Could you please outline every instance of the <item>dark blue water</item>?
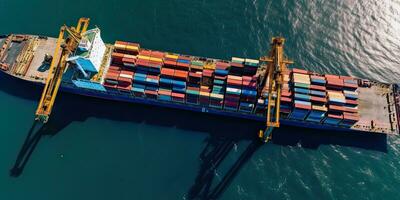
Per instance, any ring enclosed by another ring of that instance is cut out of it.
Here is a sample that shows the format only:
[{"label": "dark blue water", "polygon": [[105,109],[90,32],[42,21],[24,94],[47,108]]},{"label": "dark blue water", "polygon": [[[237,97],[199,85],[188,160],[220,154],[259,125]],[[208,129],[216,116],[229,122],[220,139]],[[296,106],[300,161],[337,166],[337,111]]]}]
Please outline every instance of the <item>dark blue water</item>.
[{"label": "dark blue water", "polygon": [[[285,127],[274,133],[274,143],[261,146],[253,142],[259,123],[154,107],[111,102],[60,93],[51,121],[39,132],[43,135],[28,161],[21,176],[14,178],[9,176],[9,171],[31,126],[40,90],[2,77],[0,81],[0,199],[185,199],[218,197],[222,199],[397,199],[399,191],[400,141],[398,137],[370,137]],[[73,24],[81,15],[92,18],[92,24],[101,27],[104,41],[111,42],[117,39],[140,42],[143,47],[196,55],[228,59],[232,56],[257,58],[268,50],[270,38],[274,36],[285,36],[287,56],[296,61],[294,66],[323,73],[345,74],[387,82],[400,82],[400,1],[353,1],[326,0],[320,1],[264,1],[254,0],[186,1],[182,0],[166,1],[102,1],[98,0],[76,1],[44,1],[0,0],[0,33],[27,33],[57,36],[60,25],[64,23]]]}]

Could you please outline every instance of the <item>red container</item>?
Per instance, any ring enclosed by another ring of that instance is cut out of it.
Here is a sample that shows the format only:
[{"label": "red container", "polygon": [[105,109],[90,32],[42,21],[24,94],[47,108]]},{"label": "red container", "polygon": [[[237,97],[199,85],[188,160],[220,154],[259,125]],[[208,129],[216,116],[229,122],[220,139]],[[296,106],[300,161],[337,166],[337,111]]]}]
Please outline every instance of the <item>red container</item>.
[{"label": "red container", "polygon": [[114,52],[112,54],[112,61],[116,63],[122,63],[122,60],[124,56],[124,55],[125,54]]},{"label": "red container", "polygon": [[358,113],[358,109],[357,108],[345,107],[345,112],[352,113]]},{"label": "red container", "polygon": [[204,70],[203,71],[203,76],[210,77],[212,77],[214,72],[215,71],[211,70],[206,69]]},{"label": "red container", "polygon": [[311,90],[326,91],[326,87],[324,86],[315,85],[311,85],[310,88]]},{"label": "red container", "polygon": [[124,85],[126,84],[122,85],[118,84],[117,88],[120,90],[127,91],[131,91],[132,86],[130,84],[128,85]]},{"label": "red container", "polygon": [[146,50],[142,49],[139,53],[139,55],[148,56],[150,57],[152,53],[152,51],[150,50]]},{"label": "red container", "polygon": [[311,100],[312,102],[325,103],[327,102],[327,99],[322,97],[311,96]]},{"label": "red container", "polygon": [[232,62],[230,62],[230,66],[238,68],[242,68],[245,66],[243,64]]},{"label": "red container", "polygon": [[294,67],[292,71],[293,73],[304,74],[308,74],[310,73],[306,70],[295,68]]},{"label": "red container", "polygon": [[343,115],[341,113],[340,115],[334,114],[328,114],[327,116],[328,118],[337,119],[343,119]]},{"label": "red container", "polygon": [[175,70],[174,75],[174,77],[178,79],[187,80],[188,76],[188,72],[186,71],[179,70]]},{"label": "red container", "polygon": [[161,95],[171,96],[172,92],[171,91],[160,90],[159,89],[158,94]]},{"label": "red container", "polygon": [[156,91],[149,90],[145,90],[145,95],[150,98],[154,98],[153,99],[157,98],[158,94],[158,92]]},{"label": "red container", "polygon": [[129,43],[124,41],[117,41],[119,40],[115,41],[115,44],[126,45]]},{"label": "red container", "polygon": [[227,83],[230,85],[241,86],[242,85],[242,81],[239,80],[229,79],[228,78]]},{"label": "red container", "polygon": [[356,100],[354,100],[346,99],[346,104],[352,105],[356,105],[354,106],[358,105],[358,101]]},{"label": "red container", "polygon": [[291,97],[292,95],[292,93],[288,91],[284,90],[283,90],[281,94],[281,96],[286,97]]},{"label": "red container", "polygon": [[312,107],[309,105],[300,104],[298,103],[299,104],[294,104],[294,107],[297,109],[311,110]]},{"label": "red container", "polygon": [[220,76],[216,75],[215,74],[214,79],[222,80],[226,80],[227,78],[227,76]]},{"label": "red container", "polygon": [[108,88],[116,89],[118,86],[116,85],[105,82],[104,81],[103,85]]},{"label": "red container", "polygon": [[343,117],[345,120],[352,121],[356,122],[359,121],[360,118],[358,114],[344,112],[343,115]]},{"label": "red container", "polygon": [[216,61],[216,69],[220,69],[225,70],[231,65],[229,63],[225,62],[218,61],[217,63]]},{"label": "red container", "polygon": [[181,55],[178,57],[178,60],[189,60],[190,62],[191,58],[190,57]]},{"label": "red container", "polygon": [[175,70],[173,69],[166,68],[162,68],[161,70],[161,74],[166,76],[170,76],[173,77],[175,72]]},{"label": "red container", "polygon": [[326,75],[324,75],[326,79],[340,79],[340,77],[336,75],[324,74]]},{"label": "red container", "polygon": [[344,82],[344,87],[354,89],[354,90],[358,88],[358,85],[357,84],[345,83]]},{"label": "red container", "polygon": [[292,99],[287,97],[281,97],[281,103],[291,103],[292,101]]},{"label": "red container", "polygon": [[329,111],[340,112],[344,112],[345,111],[345,107],[344,106],[330,105],[328,107]]},{"label": "red container", "polygon": [[151,57],[159,58],[163,59],[161,58],[164,58],[165,53],[164,52],[156,51],[152,51],[151,53]]},{"label": "red container", "polygon": [[200,88],[197,87],[193,87],[189,86],[188,85],[187,90],[200,91]]},{"label": "red container", "polygon": [[190,64],[186,63],[177,62],[176,65],[176,66],[180,68],[180,69],[189,70],[189,68]]},{"label": "red container", "polygon": [[110,67],[109,65],[109,70],[107,71],[120,71],[121,69],[121,67],[117,66],[115,66],[111,65]]}]

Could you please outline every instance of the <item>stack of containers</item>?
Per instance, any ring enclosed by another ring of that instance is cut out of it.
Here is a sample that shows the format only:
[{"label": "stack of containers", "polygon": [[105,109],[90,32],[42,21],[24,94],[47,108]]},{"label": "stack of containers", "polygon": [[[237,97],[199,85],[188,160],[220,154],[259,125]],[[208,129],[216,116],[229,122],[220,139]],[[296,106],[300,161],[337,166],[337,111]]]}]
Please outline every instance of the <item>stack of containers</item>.
[{"label": "stack of containers", "polygon": [[259,60],[250,59],[246,58],[244,61],[243,75],[250,76],[251,76],[255,75],[259,66]]},{"label": "stack of containers", "polygon": [[312,106],[311,101],[311,96],[309,95],[309,91],[311,83],[309,72],[305,70],[298,69],[294,68],[292,74],[292,81],[294,88],[294,92],[293,96],[294,100],[294,107],[292,113],[290,114],[290,118],[292,119],[301,120],[305,120],[311,110]]},{"label": "stack of containers", "polygon": [[343,113],[345,109],[344,107],[346,100],[345,102],[345,97],[343,91],[343,87],[344,83],[342,79],[339,78],[339,76],[326,74],[328,75],[324,75],[326,79],[326,84],[328,103],[328,111],[323,123],[326,124],[337,126],[340,124],[343,119]]},{"label": "stack of containers", "polygon": [[255,108],[255,103],[257,99],[257,81],[258,77],[255,75],[251,76],[243,76],[242,79],[242,94],[241,94],[239,110],[241,111],[250,113],[253,112],[254,106]]},{"label": "stack of containers", "polygon": [[143,97],[145,96],[145,92],[146,86],[145,87],[147,76],[147,75],[145,72],[137,70],[133,77],[132,91],[134,96],[137,97]]},{"label": "stack of containers", "polygon": [[[158,91],[159,97],[160,100],[169,101],[173,100],[172,99],[172,91],[174,83],[175,70],[170,68],[164,68],[164,66],[161,70],[161,72],[159,82],[159,87]],[[161,94],[161,98],[160,96]]]},{"label": "stack of containers", "polygon": [[171,54],[167,53],[166,55],[165,53],[164,60],[164,67],[175,69],[177,65],[177,61],[179,57],[179,55],[175,54]]},{"label": "stack of containers", "polygon": [[292,109],[292,104],[293,100],[292,93],[290,89],[289,84],[291,73],[292,72],[288,70],[283,72],[283,84],[281,90],[281,101],[280,110],[282,117],[287,117],[290,113]]},{"label": "stack of containers", "polygon": [[121,69],[119,66],[110,66],[105,76],[103,85],[108,88],[112,89],[116,89],[118,86],[118,79],[120,75]]},{"label": "stack of containers", "polygon": [[208,69],[204,69],[202,75],[201,85],[206,86],[212,86],[214,73],[214,70]]},{"label": "stack of containers", "polygon": [[229,74],[231,75],[242,76],[243,74],[244,69],[244,65],[245,59],[242,58],[232,57],[230,64],[231,68],[230,66]]},{"label": "stack of containers", "polygon": [[185,96],[187,84],[188,76],[188,71],[178,70],[177,68],[174,73],[174,80],[172,80],[172,91],[173,101],[179,102],[183,103],[185,100]]},{"label": "stack of containers", "polygon": [[114,47],[115,51],[120,53],[133,55],[137,55],[139,53],[140,49],[140,45],[136,43],[126,42],[120,41],[116,41],[114,45]]},{"label": "stack of containers", "polygon": [[200,88],[196,87],[194,87],[188,86],[186,90],[186,103],[191,104],[199,105],[197,104],[199,104]]},{"label": "stack of containers", "polygon": [[200,105],[205,106],[209,106],[210,91],[210,87],[208,86],[201,86],[200,91],[199,102],[200,100]]},{"label": "stack of containers", "polygon": [[193,72],[202,72],[204,67],[204,62],[200,60],[191,60],[190,71]]},{"label": "stack of containers", "polygon": [[345,97],[345,110],[343,114],[343,121],[339,124],[342,126],[346,127],[350,127],[354,125],[355,123],[359,121],[358,106],[358,95],[357,91],[358,87],[358,81],[352,77],[346,76],[340,76],[340,79],[342,79],[344,83],[344,88],[343,93]]},{"label": "stack of containers", "polygon": [[241,87],[242,89],[242,83],[243,79],[239,76],[229,75],[227,77],[227,85],[225,93],[224,108],[227,110],[237,111],[239,105],[241,93],[242,93]]},{"label": "stack of containers", "polygon": [[127,93],[131,93],[132,83],[134,72],[126,70],[121,70],[121,71],[118,78],[118,86],[117,88],[121,91]]},{"label": "stack of containers", "polygon": [[143,71],[143,73],[155,75],[159,75],[161,69],[163,65],[163,53],[159,52],[154,52],[147,50],[141,50],[138,56],[137,57],[136,66],[136,70]]},{"label": "stack of containers", "polygon": [[177,61],[176,68],[177,69],[187,71],[189,71],[189,69],[191,62],[191,58],[187,56],[179,56]]},{"label": "stack of containers", "polygon": [[223,105],[225,91],[226,83],[227,76],[229,72],[229,67],[230,67],[229,63],[220,61],[216,63],[216,65],[215,74],[213,82],[212,92],[210,95],[210,105],[208,106],[212,107],[222,109]]},{"label": "stack of containers", "polygon": [[309,88],[310,89],[297,89],[298,92],[301,93],[310,95],[310,100],[312,103],[312,108],[306,120],[307,121],[319,123],[325,118],[325,115],[327,111],[326,102],[327,104],[326,96],[326,92],[325,83],[326,85],[325,77],[315,74],[310,76],[310,80],[311,84]]}]

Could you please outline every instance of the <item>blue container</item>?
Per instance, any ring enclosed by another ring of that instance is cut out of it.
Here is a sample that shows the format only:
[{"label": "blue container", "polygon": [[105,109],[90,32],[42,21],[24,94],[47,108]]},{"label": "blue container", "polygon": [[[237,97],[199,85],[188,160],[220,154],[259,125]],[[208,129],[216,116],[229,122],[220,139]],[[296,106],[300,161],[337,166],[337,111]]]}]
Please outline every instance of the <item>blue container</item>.
[{"label": "blue container", "polygon": [[184,93],[186,92],[186,88],[184,87],[179,87],[173,86],[172,90],[175,92]]},{"label": "blue container", "polygon": [[172,100],[171,96],[163,95],[158,95],[158,99],[160,100],[167,101],[171,101]]},{"label": "blue container", "polygon": [[295,92],[294,97],[296,100],[309,101],[311,100],[311,96],[303,94],[296,93]]},{"label": "blue container", "polygon": [[224,85],[225,83],[225,81],[224,80],[214,79],[214,85]]},{"label": "blue container", "polygon": [[180,87],[186,87],[186,82],[182,81],[174,80],[172,80],[172,84],[175,86]]},{"label": "blue container", "polygon": [[228,75],[228,70],[216,69],[215,72],[216,76],[217,75],[223,76]]},{"label": "blue container", "polygon": [[177,62],[181,63],[185,63],[190,64],[191,63],[190,60],[186,60],[178,59]]},{"label": "blue container", "polygon": [[257,91],[252,90],[248,90],[244,89],[242,91],[242,96],[249,97],[253,97],[257,96]]},{"label": "blue container", "polygon": [[310,92],[310,90],[309,89],[299,88],[294,88],[294,92],[296,93],[305,94],[309,94]]},{"label": "blue container", "polygon": [[325,85],[326,84],[326,80],[322,79],[311,79],[311,83],[313,84],[320,85]]},{"label": "blue container", "polygon": [[326,97],[326,92],[319,91],[313,90],[311,90],[310,93],[312,95],[322,97]]},{"label": "blue container", "polygon": [[159,80],[160,84],[167,85],[172,85],[173,80],[172,79],[164,78],[160,78],[160,82]]},{"label": "blue container", "polygon": [[158,91],[158,87],[152,86],[146,86],[146,88],[144,89],[154,91]]},{"label": "blue container", "polygon": [[145,89],[146,87],[146,86],[141,84],[135,83],[133,83],[132,87],[135,88],[140,88]]}]

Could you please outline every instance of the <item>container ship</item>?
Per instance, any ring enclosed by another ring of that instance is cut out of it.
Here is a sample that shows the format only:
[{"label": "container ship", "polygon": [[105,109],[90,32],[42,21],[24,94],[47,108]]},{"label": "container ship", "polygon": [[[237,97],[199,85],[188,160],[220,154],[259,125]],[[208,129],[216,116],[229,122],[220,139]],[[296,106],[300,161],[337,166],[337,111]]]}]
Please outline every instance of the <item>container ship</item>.
[{"label": "container ship", "polygon": [[[354,77],[328,74],[321,74],[297,68],[284,68],[280,71],[269,70],[273,67],[280,67],[278,61],[283,58],[275,57],[271,60],[264,58],[254,59],[233,57],[229,60],[206,58],[143,48],[140,44],[126,41],[116,41],[111,44],[104,43],[101,37],[99,28],[87,30],[87,23],[76,27],[62,27],[59,39],[44,36],[12,34],[1,36],[0,41],[0,66],[3,76],[10,76],[45,87],[37,113],[37,119],[45,121],[50,114],[58,89],[75,94],[111,100],[153,105],[248,119],[264,122],[277,121],[283,125],[303,127],[341,132],[350,132],[399,135],[400,101],[400,93],[399,84],[382,83]],[[268,73],[280,74],[275,82],[269,79],[274,77]],[[70,34],[67,39],[63,38],[65,34]]]}]

